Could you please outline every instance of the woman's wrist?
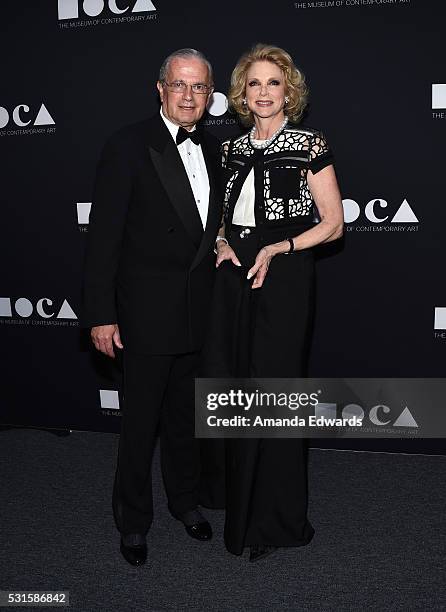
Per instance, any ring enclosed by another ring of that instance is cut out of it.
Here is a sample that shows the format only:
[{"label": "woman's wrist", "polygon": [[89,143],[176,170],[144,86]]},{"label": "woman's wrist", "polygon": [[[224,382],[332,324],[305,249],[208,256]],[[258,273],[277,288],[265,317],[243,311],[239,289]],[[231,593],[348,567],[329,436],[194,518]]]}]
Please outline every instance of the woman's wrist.
[{"label": "woman's wrist", "polygon": [[[289,240],[289,239],[287,239],[280,242],[270,245],[269,246],[271,247],[272,255],[285,254],[290,252],[295,249],[291,249],[291,244]],[[290,239],[292,240],[294,245],[294,239]]]},{"label": "woman's wrist", "polygon": [[214,252],[216,255],[219,249],[222,245],[227,245],[229,244],[227,240],[224,236],[219,236],[221,235],[217,236],[214,246]]}]

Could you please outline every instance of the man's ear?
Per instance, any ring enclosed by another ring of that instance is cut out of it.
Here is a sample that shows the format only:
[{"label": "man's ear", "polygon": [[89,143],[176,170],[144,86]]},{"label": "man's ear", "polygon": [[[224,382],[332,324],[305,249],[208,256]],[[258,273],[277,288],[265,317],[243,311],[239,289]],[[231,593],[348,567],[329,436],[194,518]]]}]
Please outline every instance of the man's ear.
[{"label": "man's ear", "polygon": [[158,80],[156,85],[158,90],[158,91],[160,95],[161,102],[163,102],[163,87],[161,82],[159,81]]}]

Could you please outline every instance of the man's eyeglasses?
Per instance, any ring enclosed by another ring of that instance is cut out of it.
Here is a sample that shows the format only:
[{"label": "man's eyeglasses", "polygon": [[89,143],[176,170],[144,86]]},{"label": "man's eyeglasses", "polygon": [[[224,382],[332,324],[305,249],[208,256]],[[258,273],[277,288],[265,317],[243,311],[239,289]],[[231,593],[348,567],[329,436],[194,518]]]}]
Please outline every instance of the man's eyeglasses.
[{"label": "man's eyeglasses", "polygon": [[[174,81],[170,83],[163,81],[163,85],[164,85],[171,91],[178,93],[182,93],[186,91],[188,86],[184,81]],[[202,83],[195,83],[190,85],[193,93],[198,94],[206,94],[211,93],[212,87]]]}]

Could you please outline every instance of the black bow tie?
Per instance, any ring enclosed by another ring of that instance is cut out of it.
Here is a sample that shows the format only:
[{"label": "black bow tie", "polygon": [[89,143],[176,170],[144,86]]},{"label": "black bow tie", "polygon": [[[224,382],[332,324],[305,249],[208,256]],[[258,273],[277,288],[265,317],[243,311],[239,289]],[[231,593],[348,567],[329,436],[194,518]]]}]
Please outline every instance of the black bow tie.
[{"label": "black bow tie", "polygon": [[197,129],[193,131],[189,131],[184,128],[180,126],[176,138],[176,144],[179,145],[183,142],[189,138],[194,144],[199,145],[200,143],[200,135]]}]

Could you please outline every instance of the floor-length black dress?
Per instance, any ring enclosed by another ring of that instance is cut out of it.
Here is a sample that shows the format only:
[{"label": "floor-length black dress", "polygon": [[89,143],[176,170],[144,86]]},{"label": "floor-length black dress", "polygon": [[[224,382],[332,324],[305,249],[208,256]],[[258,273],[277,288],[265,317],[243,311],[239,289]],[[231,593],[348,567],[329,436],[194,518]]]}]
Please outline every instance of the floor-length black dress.
[{"label": "floor-length black dress", "polygon": [[[253,290],[247,273],[261,247],[295,236],[310,228],[314,222],[311,197],[306,180],[308,167],[315,172],[331,163],[331,152],[319,132],[298,130],[289,125],[285,131],[266,151],[251,151],[247,134],[226,148],[227,189],[226,194],[226,237],[242,264],[239,268],[229,261],[222,262],[217,272],[209,340],[205,353],[206,375],[210,377],[233,377],[288,378],[304,376],[314,301],[314,263],[312,249],[300,250],[288,255],[278,255],[272,258],[263,286]],[[229,438],[225,440],[226,494],[226,517],[224,538],[227,550],[235,554],[241,554],[245,546],[260,544],[282,547],[307,545],[313,537],[314,530],[307,518],[308,502],[306,440],[295,438],[280,438],[246,439]],[[253,166],[256,170],[256,187],[265,175],[268,183],[260,195],[256,189],[255,205],[256,227],[250,227],[247,233],[242,226],[232,226],[231,193],[238,180],[238,192],[232,194],[233,200],[237,199],[241,186]],[[285,217],[269,224],[265,209],[270,195],[271,206],[284,203]],[[293,181],[297,175],[298,194],[292,199],[290,176]],[[285,181],[285,192],[280,200],[280,180]],[[284,151],[287,161],[281,161],[280,142]],[[265,172],[269,158],[275,168]],[[313,149],[316,134],[318,148]],[[297,210],[296,217],[289,213]],[[289,151],[294,146],[292,158]]]}]

